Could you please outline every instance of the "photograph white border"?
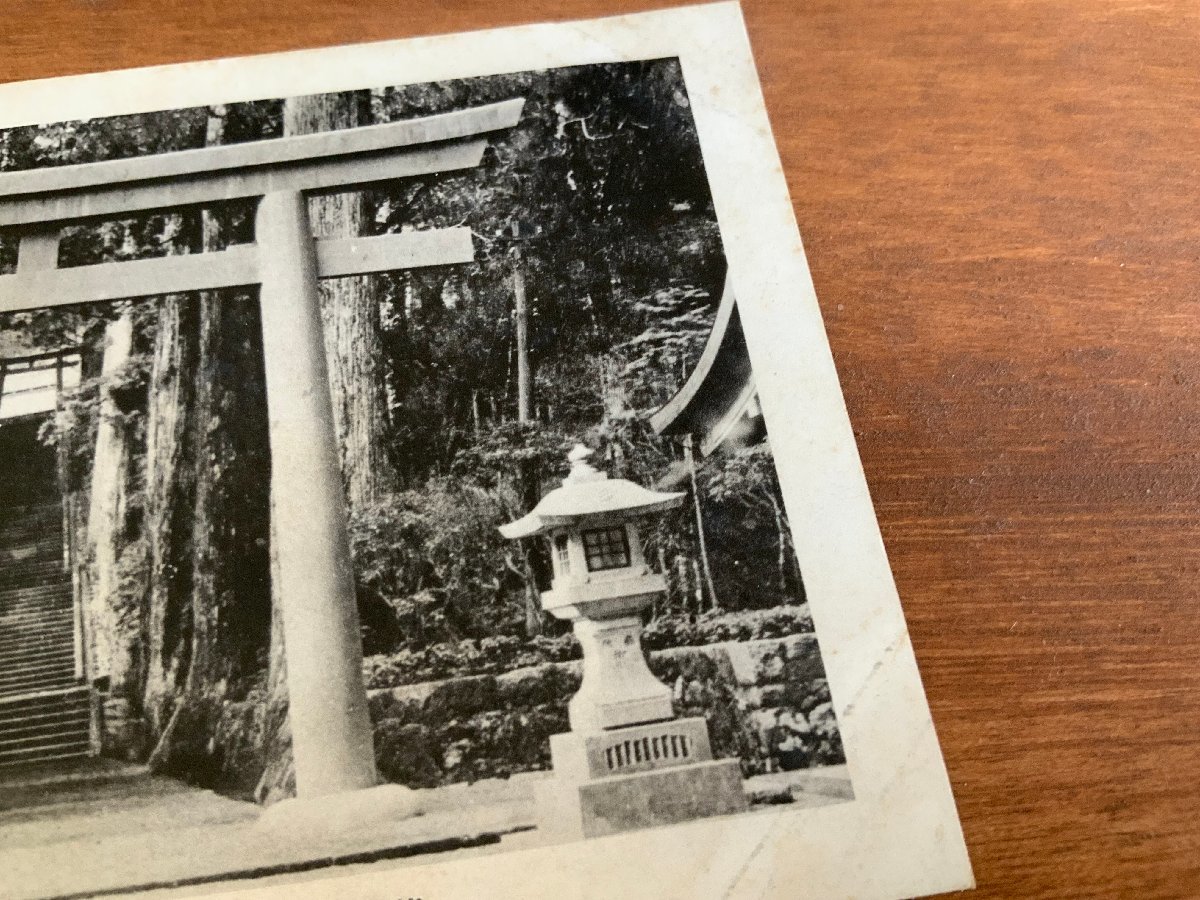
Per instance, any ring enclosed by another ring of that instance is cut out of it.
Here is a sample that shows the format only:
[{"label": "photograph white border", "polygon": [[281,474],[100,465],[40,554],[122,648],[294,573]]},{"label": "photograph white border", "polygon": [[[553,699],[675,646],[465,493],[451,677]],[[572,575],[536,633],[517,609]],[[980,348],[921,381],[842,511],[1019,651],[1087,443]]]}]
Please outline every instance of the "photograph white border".
[{"label": "photograph white border", "polygon": [[283,886],[254,890],[254,897],[327,897],[332,887],[344,896],[394,898],[622,896],[621,898],[818,896],[896,898],[972,887],[973,878],[957,813],[836,373],[738,3],[726,2],[586,21],[537,25],[156,67],[0,85],[0,127],[571,66],[668,57],[680,58],[760,395],[849,765],[855,801],[799,811],[783,806],[734,819],[713,819],[565,845],[402,867],[362,875],[322,869]]}]

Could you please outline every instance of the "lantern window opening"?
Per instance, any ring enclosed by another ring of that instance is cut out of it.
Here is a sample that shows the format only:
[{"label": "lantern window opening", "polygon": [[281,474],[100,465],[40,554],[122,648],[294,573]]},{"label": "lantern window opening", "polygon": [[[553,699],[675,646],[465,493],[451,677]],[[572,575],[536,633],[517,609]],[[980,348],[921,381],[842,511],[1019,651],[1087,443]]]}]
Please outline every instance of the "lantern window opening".
[{"label": "lantern window opening", "polygon": [[570,570],[570,558],[568,537],[564,534],[560,534],[554,537],[554,549],[559,569],[562,573],[568,573]]},{"label": "lantern window opening", "polygon": [[602,571],[629,567],[631,563],[630,547],[627,533],[625,527],[614,527],[586,530],[582,532],[587,567],[589,571]]}]

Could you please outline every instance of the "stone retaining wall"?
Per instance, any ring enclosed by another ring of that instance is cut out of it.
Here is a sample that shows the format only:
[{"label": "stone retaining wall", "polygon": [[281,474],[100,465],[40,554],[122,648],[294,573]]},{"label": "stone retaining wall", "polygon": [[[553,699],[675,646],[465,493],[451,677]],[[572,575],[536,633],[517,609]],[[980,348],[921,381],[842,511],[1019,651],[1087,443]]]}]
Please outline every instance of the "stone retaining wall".
[{"label": "stone retaining wall", "polygon": [[[372,691],[370,697],[380,775],[387,779],[414,787],[430,787],[549,768],[549,735],[568,730],[566,703],[579,687],[580,662],[544,664],[499,675],[481,675]],[[808,732],[809,762],[819,766],[845,762],[815,634],[799,634],[784,638],[671,649],[650,653],[650,669],[665,683],[673,687],[676,713],[681,716],[703,715],[708,721],[715,756],[740,758],[744,777],[772,769],[767,730],[775,725],[779,711],[798,730]]]}]

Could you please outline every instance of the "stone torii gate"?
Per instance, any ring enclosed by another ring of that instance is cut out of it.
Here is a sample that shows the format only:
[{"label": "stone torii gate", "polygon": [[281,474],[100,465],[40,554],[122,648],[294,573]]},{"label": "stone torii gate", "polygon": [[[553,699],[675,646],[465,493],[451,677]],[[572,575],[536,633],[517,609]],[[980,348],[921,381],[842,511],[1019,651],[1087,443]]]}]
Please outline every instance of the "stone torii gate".
[{"label": "stone torii gate", "polygon": [[[314,799],[376,786],[372,733],[362,675],[362,649],[318,295],[318,279],[422,266],[467,263],[474,257],[470,228],[462,227],[370,237],[313,240],[307,201],[311,195],[348,191],[396,179],[478,166],[491,133],[517,125],[524,101],[520,98],[445,114],[375,126],[66,167],[0,174],[0,227],[19,240],[16,274],[0,277],[0,312],[259,284],[271,454],[271,497],[287,667],[297,791],[300,799]],[[171,210],[258,197],[255,243],[212,252],[59,269],[59,237],[66,226],[157,210]]]}]

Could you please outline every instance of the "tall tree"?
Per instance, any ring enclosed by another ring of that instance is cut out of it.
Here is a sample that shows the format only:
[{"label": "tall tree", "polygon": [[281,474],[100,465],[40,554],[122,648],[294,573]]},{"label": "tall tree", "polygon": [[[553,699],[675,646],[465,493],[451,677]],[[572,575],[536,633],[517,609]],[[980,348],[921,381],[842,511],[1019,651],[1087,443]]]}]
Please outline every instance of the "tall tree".
[{"label": "tall tree", "polygon": [[[377,498],[385,484],[389,468],[386,448],[387,408],[380,326],[380,296],[370,275],[326,280],[321,282],[321,299],[333,407],[341,448],[343,476],[350,508],[357,509]],[[371,120],[370,95],[363,91],[290,98],[283,105],[283,134],[296,135],[367,125]],[[310,200],[310,212],[316,237],[356,237],[366,232],[368,220],[367,198],[360,192],[327,196]]]},{"label": "tall tree", "polygon": [[198,355],[199,303],[195,295],[171,295],[161,301],[151,362],[145,469],[146,496],[145,501],[149,567],[146,605],[147,667],[143,702],[151,734],[162,735],[169,726],[178,693],[186,681],[191,647],[191,530],[194,508],[194,454],[195,374]]},{"label": "tall tree", "polygon": [[[92,674],[109,678],[109,698],[105,715],[111,719],[120,716],[127,724],[140,717],[140,674],[137,670],[138,647],[141,637],[139,615],[131,615],[122,577],[122,556],[128,546],[127,521],[130,499],[136,480],[136,426],[123,408],[120,381],[129,367],[134,347],[134,311],[128,307],[106,326],[96,414],[97,422],[89,489],[90,499],[84,524],[83,564],[75,583],[83,595],[88,622],[85,634],[90,640],[86,649]],[[125,729],[123,734],[109,733],[105,751],[134,756],[143,750],[134,736],[140,729]],[[144,404],[144,384],[138,399]],[[70,491],[63,491],[70,503]]]},{"label": "tall tree", "polygon": [[[224,778],[221,749],[215,739],[225,702],[241,698],[263,666],[269,642],[271,611],[267,490],[269,462],[258,310],[252,296],[226,291],[171,299],[157,338],[151,387],[168,387],[163,397],[152,395],[151,440],[149,452],[152,570],[149,623],[151,660],[147,709],[159,740],[150,758],[151,767],[216,785]],[[221,215],[208,210],[201,215],[198,251],[222,250],[229,238]],[[206,144],[224,143],[228,110],[219,106],[207,112]]]}]

